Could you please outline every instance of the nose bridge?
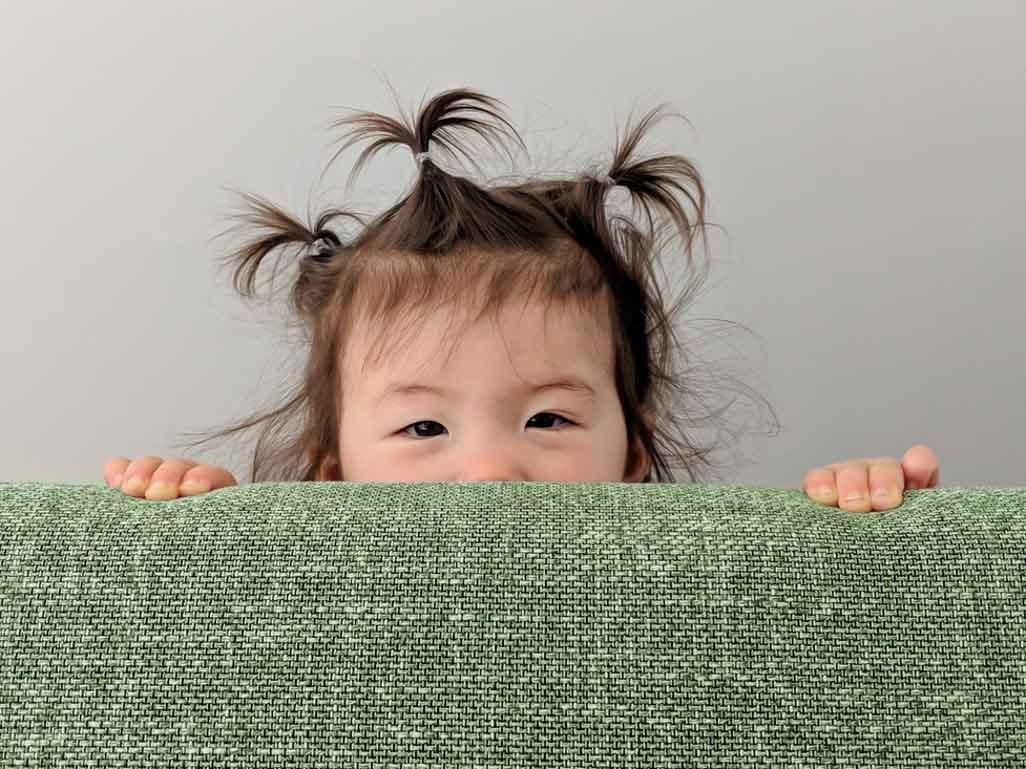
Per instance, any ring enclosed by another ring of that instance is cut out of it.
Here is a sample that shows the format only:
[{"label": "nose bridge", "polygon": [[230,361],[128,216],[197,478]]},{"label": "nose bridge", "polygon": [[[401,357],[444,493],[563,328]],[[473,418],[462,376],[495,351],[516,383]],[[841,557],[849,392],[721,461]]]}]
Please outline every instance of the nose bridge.
[{"label": "nose bridge", "polygon": [[518,452],[517,445],[518,438],[503,437],[496,431],[488,429],[466,439],[459,448],[457,461],[462,470],[460,480],[481,482],[486,481],[525,480],[527,473],[523,454]]}]

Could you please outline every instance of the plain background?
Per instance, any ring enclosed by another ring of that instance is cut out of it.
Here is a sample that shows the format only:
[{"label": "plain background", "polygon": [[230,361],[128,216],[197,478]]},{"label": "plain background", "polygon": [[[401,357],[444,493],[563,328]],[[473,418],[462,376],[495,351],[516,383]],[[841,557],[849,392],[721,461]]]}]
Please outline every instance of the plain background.
[{"label": "plain background", "polygon": [[[711,276],[691,315],[739,323],[739,329],[704,343],[703,356],[758,391],[773,405],[782,430],[747,438],[729,483],[797,489],[807,469],[850,458],[901,455],[916,442],[929,444],[940,456],[941,486],[1019,486],[1024,479],[1026,280],[1026,7],[1019,1],[595,2],[244,2],[157,4],[97,1],[5,4],[0,35],[0,220],[4,241],[0,311],[0,480],[102,483],[101,466],[111,456],[179,455],[170,445],[183,434],[229,423],[270,404],[302,362],[283,333],[281,312],[236,298],[229,273],[214,266],[238,200],[225,187],[256,193],[300,216],[343,201],[376,213],[408,191],[417,170],[406,150],[380,153],[359,176],[351,198],[340,197],[362,143],[346,151],[317,182],[339,138],[328,126],[347,107],[396,114],[388,77],[409,112],[438,91],[466,85],[500,99],[531,152],[514,166],[498,151],[481,160],[495,175],[604,168],[625,119],[664,102],[691,121],[664,120],[640,153],[681,152],[698,164],[709,194]],[[191,458],[226,466],[243,482],[256,431],[247,431],[243,450],[219,443]]]}]

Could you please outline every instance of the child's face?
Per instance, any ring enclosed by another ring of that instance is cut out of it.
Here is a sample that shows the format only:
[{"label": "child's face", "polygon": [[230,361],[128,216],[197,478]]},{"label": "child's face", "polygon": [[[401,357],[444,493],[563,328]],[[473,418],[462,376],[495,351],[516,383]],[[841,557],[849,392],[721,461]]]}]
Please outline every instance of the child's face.
[{"label": "child's face", "polygon": [[[416,337],[402,355],[394,354],[384,367],[358,372],[368,347],[359,327],[347,341],[348,355],[345,361],[339,459],[342,480],[361,482],[522,481],[567,482],[640,482],[648,472],[647,459],[628,469],[626,427],[613,376],[613,343],[606,329],[594,329],[595,319],[553,304],[545,324],[544,307],[514,302],[502,309],[500,333],[487,315],[458,341],[447,364],[442,340],[451,316],[440,311],[415,328]],[[534,392],[532,386],[546,383],[572,375],[594,388],[594,396],[557,389]],[[427,385],[450,392],[444,396],[423,392],[385,396],[386,389],[398,383]]]}]

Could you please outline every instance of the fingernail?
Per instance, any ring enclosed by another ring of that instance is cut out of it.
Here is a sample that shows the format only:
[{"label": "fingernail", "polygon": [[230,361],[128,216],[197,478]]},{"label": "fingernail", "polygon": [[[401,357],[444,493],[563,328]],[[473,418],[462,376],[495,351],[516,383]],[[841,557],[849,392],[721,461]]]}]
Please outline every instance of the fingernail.
[{"label": "fingernail", "polygon": [[858,501],[864,499],[865,495],[858,493],[854,493],[845,498],[845,501],[848,502]]},{"label": "fingernail", "polygon": [[138,492],[146,486],[146,481],[140,478],[134,476],[127,479],[124,483],[123,491],[129,492],[133,491]]},{"label": "fingernail", "polygon": [[181,490],[188,493],[204,493],[210,490],[209,484],[205,481],[193,479],[188,479],[179,486]]},{"label": "fingernail", "polygon": [[177,497],[177,491],[174,485],[166,482],[158,482],[151,483],[146,492],[146,497],[151,500],[158,499],[162,500]]},{"label": "fingernail", "polygon": [[873,494],[874,498],[885,498],[890,497],[894,495],[894,489],[879,489]]}]

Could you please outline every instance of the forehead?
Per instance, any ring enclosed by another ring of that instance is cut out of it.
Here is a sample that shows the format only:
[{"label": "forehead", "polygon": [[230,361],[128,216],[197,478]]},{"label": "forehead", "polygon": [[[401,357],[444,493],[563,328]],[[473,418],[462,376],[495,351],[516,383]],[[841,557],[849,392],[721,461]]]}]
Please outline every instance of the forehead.
[{"label": "forehead", "polygon": [[[476,319],[471,314],[447,309],[420,314],[416,319],[393,323],[379,330],[366,323],[355,322],[345,346],[347,376],[352,373],[360,384],[377,384],[404,374],[429,376],[443,371],[455,356],[471,367],[475,360],[492,360],[496,355],[507,356],[524,377],[545,376],[556,367],[562,372],[571,372],[594,379],[611,374],[613,366],[613,345],[606,316],[595,310],[572,305],[512,302],[501,308],[497,315],[486,315]],[[379,360],[372,359],[371,353],[379,353]]]}]

